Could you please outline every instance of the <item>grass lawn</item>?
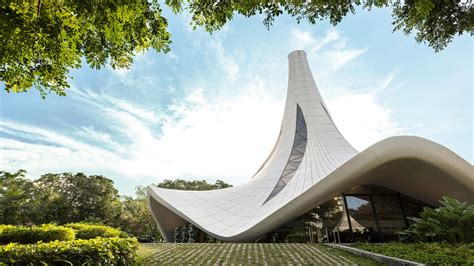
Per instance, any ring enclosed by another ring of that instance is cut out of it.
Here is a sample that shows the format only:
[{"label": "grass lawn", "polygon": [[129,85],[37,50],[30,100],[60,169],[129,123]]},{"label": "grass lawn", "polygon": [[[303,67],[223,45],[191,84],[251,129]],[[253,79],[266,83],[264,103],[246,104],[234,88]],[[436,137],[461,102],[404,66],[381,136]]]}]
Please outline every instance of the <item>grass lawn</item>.
[{"label": "grass lawn", "polygon": [[270,264],[274,265],[283,264],[324,264],[328,265],[341,264],[376,265],[381,265],[374,261],[354,255],[344,251],[338,250],[317,244],[305,244],[287,243],[275,244],[223,243],[158,243],[154,244],[141,244],[139,251],[139,264],[225,264]]},{"label": "grass lawn", "polygon": [[452,245],[445,243],[414,243],[410,244],[404,243],[389,243],[377,244],[359,243],[354,245],[354,247],[372,252],[389,256],[401,258],[426,264],[447,265],[474,265],[474,243],[456,245]]}]

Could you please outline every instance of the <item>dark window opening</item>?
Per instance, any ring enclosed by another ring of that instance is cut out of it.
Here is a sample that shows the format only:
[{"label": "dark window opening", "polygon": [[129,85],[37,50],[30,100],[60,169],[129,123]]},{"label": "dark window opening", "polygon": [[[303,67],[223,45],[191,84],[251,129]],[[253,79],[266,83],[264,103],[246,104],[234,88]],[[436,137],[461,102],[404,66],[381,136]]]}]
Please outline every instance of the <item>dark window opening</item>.
[{"label": "dark window opening", "polygon": [[418,216],[425,206],[431,206],[415,199],[384,187],[375,185],[361,185],[352,188],[326,202],[317,206],[310,211],[262,237],[262,242],[287,242],[328,243],[369,242],[384,242],[398,240],[398,232],[407,228],[409,224],[406,217]]},{"label": "dark window opening", "polygon": [[280,192],[291,180],[298,169],[303,159],[306,148],[307,140],[307,129],[306,124],[303,113],[298,104],[297,106],[297,111],[296,124],[295,135],[291,152],[290,156],[277,184],[267,198],[263,204],[270,200]]}]

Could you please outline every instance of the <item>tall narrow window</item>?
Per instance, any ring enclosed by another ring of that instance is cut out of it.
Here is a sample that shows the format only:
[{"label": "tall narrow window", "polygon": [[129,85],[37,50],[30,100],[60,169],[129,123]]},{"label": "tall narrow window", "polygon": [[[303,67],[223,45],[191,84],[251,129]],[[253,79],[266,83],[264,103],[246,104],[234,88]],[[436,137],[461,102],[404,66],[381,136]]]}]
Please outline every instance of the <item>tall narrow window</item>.
[{"label": "tall narrow window", "polygon": [[297,114],[295,135],[293,144],[290,156],[284,169],[276,185],[270,194],[265,201],[264,204],[278,194],[290,181],[299,167],[303,159],[306,148],[307,140],[307,129],[306,124],[303,113],[298,104],[297,106]]}]

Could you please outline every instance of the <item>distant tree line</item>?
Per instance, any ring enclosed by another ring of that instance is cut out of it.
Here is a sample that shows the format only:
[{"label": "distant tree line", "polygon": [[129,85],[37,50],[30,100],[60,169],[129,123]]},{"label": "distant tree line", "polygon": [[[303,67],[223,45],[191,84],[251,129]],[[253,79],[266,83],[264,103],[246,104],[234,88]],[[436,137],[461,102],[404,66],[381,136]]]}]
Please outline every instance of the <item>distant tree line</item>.
[{"label": "distant tree line", "polygon": [[209,190],[220,189],[225,188],[232,187],[232,185],[228,184],[221,180],[215,180],[217,181],[213,184],[209,184],[206,180],[193,180],[189,181],[181,179],[169,180],[171,179],[165,179],[164,181],[158,184],[153,184],[161,188],[171,189],[184,190],[198,190],[196,191]]},{"label": "distant tree line", "polygon": [[[35,180],[27,179],[25,170],[19,170],[14,173],[0,170],[0,224],[32,224],[54,223],[61,224],[84,221],[98,223],[120,228],[134,236],[150,235],[156,239],[162,239],[159,231],[148,209],[146,195],[146,186],[136,186],[135,196],[123,196],[119,194],[112,180],[100,175],[86,175],[82,173],[62,173],[56,174],[48,173]],[[189,181],[180,179],[172,180],[167,179],[162,182],[154,185],[163,188],[183,190],[208,190],[225,188],[232,186],[218,179],[213,185],[204,180],[195,180]]]}]

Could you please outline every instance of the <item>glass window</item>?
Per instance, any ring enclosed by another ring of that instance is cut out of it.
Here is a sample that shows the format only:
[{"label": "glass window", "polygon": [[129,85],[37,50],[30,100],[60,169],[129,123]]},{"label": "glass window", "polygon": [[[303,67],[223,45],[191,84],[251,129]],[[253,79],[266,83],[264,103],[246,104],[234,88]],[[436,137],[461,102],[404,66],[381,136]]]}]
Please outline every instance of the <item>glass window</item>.
[{"label": "glass window", "polygon": [[303,159],[304,154],[306,149],[307,137],[307,130],[306,125],[303,114],[301,108],[297,104],[297,121],[296,125],[295,136],[291,153],[290,158],[285,167],[279,181],[284,181],[283,186],[276,185],[272,191],[265,201],[264,204],[278,194],[290,181],[298,168]]},{"label": "glass window", "polygon": [[[404,195],[401,195],[402,206],[405,213],[406,217],[419,217],[419,213],[423,211],[423,206],[433,207],[429,205]],[[410,220],[408,220],[409,224],[413,222]]]},{"label": "glass window", "polygon": [[[419,212],[427,205],[406,195],[401,194],[395,191],[376,185],[360,185],[352,188],[346,192],[351,192],[351,194],[343,194],[346,200],[349,217],[344,210],[344,202],[343,197],[337,196],[328,201],[323,203],[284,226],[273,232],[279,232],[279,236],[282,236],[282,242],[292,242],[296,241],[313,243],[318,242],[350,242],[354,241],[367,242],[380,242],[398,240],[397,233],[407,227],[404,211],[407,217],[414,216],[418,216]],[[277,187],[279,191],[274,191],[272,196],[276,195],[285,185]],[[353,231],[348,230],[350,221]]]},{"label": "glass window", "polygon": [[331,200],[320,205],[313,210],[312,213],[313,218],[321,221],[323,227],[328,227],[330,231],[334,229],[342,217],[343,213],[343,203],[341,197],[336,197]]},{"label": "glass window", "polygon": [[371,227],[373,231],[377,231],[377,226],[376,225],[373,211],[369,196],[362,196],[356,195],[358,196],[352,195],[354,196],[346,196],[347,205],[349,213],[351,225],[354,232],[361,232],[365,230],[370,230]]},{"label": "glass window", "polygon": [[350,234],[349,227],[343,223],[345,217],[342,197],[335,197],[330,200],[318,206],[309,212],[305,214],[304,218],[307,230],[306,231],[307,238],[311,243],[320,242],[346,242],[350,241]]},{"label": "glass window", "polygon": [[374,195],[372,197],[381,231],[384,233],[395,233],[406,227],[405,221],[398,197],[397,195]]}]

